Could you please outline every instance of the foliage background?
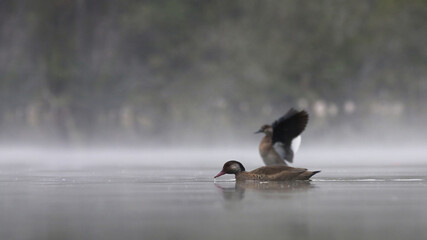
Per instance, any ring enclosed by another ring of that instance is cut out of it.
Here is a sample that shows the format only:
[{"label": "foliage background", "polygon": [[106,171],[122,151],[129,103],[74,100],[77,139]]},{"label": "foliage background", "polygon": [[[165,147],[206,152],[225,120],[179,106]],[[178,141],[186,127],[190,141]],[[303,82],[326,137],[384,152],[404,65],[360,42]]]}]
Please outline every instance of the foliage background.
[{"label": "foliage background", "polygon": [[409,139],[422,138],[426,135],[427,103],[427,2],[422,0],[300,1],[296,0],[268,1],[239,0],[231,1],[170,0],[166,1],[106,0],[0,0],[0,141],[5,144],[32,144],[36,143],[82,145],[110,144],[181,145],[195,142],[200,145],[218,145],[237,144],[259,140],[250,134],[263,124],[271,122],[293,106],[308,110],[312,116],[306,134],[309,143],[321,143],[338,138],[338,142],[400,141],[404,138]]}]

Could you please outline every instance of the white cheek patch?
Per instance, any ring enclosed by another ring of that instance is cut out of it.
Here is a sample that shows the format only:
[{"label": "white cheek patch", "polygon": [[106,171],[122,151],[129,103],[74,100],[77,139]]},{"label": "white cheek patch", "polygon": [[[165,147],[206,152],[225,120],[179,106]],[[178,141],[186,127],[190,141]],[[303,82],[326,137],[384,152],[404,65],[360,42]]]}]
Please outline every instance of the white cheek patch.
[{"label": "white cheek patch", "polygon": [[291,144],[291,148],[294,153],[296,153],[298,150],[301,144],[301,135],[298,136],[292,140]]},{"label": "white cheek patch", "polygon": [[239,171],[240,169],[241,168],[237,165],[231,165],[231,169],[234,171]]}]

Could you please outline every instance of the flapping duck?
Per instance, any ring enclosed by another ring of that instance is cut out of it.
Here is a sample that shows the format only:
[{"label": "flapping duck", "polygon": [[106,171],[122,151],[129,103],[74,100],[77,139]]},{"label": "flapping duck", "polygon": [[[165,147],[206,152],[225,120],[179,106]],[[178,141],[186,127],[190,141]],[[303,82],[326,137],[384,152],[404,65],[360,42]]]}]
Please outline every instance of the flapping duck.
[{"label": "flapping duck", "polygon": [[309,114],[305,111],[298,111],[292,108],[287,113],[270,125],[263,125],[256,133],[264,133],[265,135],[261,141],[259,147],[260,154],[266,166],[281,165],[287,165],[286,162],[293,163],[294,156],[300,145],[301,141],[301,134],[305,129],[309,119]]}]

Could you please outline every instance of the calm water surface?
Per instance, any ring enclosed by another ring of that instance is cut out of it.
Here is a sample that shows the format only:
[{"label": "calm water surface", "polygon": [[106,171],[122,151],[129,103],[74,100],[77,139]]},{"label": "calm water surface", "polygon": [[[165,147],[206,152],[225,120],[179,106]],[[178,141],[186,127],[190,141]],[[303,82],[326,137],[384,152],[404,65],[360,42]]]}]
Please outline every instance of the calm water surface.
[{"label": "calm water surface", "polygon": [[208,167],[198,168],[166,168],[135,165],[96,165],[81,167],[63,167],[49,168],[3,163],[0,172],[0,239],[281,239],[427,239],[427,165],[405,167],[399,166],[339,167],[322,167],[322,173],[315,176],[313,182],[279,183],[256,182],[236,183],[229,176],[214,182],[212,177],[221,169]]}]

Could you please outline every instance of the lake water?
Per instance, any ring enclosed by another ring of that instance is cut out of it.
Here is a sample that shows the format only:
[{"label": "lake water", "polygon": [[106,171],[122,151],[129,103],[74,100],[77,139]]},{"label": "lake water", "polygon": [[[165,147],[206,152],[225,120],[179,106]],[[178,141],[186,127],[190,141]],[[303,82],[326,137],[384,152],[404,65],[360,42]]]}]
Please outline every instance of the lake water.
[{"label": "lake water", "polygon": [[[0,163],[0,239],[202,239],[406,239],[427,239],[427,164],[396,165],[392,164],[370,164],[366,166],[352,166],[317,163],[303,166],[314,170],[323,170],[309,182],[255,182],[235,183],[230,175],[213,182],[213,177],[221,168],[223,163],[197,166],[190,161],[185,164],[143,164],[133,161],[124,162],[114,156],[108,161],[97,161],[90,164],[51,164],[53,160],[17,161],[5,158]],[[247,168],[251,169],[260,160],[252,160]]]}]

